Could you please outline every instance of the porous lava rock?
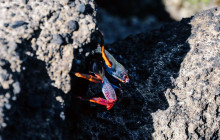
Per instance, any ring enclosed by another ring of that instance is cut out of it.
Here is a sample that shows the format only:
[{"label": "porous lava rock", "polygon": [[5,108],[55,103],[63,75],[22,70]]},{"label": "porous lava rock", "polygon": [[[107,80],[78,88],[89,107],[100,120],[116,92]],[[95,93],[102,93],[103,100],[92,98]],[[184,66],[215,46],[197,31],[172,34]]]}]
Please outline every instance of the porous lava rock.
[{"label": "porous lava rock", "polygon": [[219,124],[220,84],[219,75],[220,71],[219,23],[220,8],[215,8],[198,14],[191,18],[183,19],[182,21],[165,24],[160,29],[131,36],[125,39],[106,46],[107,50],[121,63],[128,69],[131,83],[122,86],[123,94],[118,96],[118,101],[110,111],[106,111],[105,107],[77,98],[80,96],[85,99],[102,96],[100,85],[91,83],[86,80],[74,77],[73,72],[89,73],[90,60],[96,60],[94,56],[90,55],[92,50],[96,47],[92,42],[95,38],[92,34],[95,30],[96,22],[95,18],[96,12],[93,1],[83,0],[70,1],[66,0],[57,1],[31,0],[9,2],[1,0],[0,10],[0,24],[0,93],[0,113],[1,139],[8,139],[109,139],[204,139],[219,139]]},{"label": "porous lava rock", "polygon": [[[70,70],[78,68],[72,64],[79,61],[76,54],[84,54],[91,51],[84,46],[91,43],[91,34],[95,31],[96,25],[96,10],[94,1],[82,0],[31,0],[2,0],[0,3],[0,86],[0,127],[2,139],[65,139],[64,134],[66,126],[65,119],[65,98],[71,89],[71,85]],[[82,10],[82,5],[90,5],[89,12],[85,13],[86,9]]]}]

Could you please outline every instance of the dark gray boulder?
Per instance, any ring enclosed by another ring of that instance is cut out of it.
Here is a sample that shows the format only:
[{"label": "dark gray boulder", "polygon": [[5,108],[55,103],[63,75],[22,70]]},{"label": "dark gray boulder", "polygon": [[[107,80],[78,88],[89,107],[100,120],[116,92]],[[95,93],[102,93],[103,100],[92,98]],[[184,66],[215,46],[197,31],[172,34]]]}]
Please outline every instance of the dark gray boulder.
[{"label": "dark gray boulder", "polygon": [[[96,13],[94,1],[77,0],[73,1],[61,0],[57,1],[33,0],[19,1],[15,0],[10,2],[4,0],[0,2],[0,13],[5,13],[0,15],[0,102],[0,139],[65,139],[74,135],[70,133],[65,122],[65,109],[67,94],[68,92],[70,96],[71,84],[71,74],[69,74],[72,68],[74,69],[78,67],[73,65],[77,57],[77,48],[81,48],[81,53],[87,53],[90,47],[83,47],[91,42],[90,36],[95,30],[95,15]],[[93,14],[78,13],[76,6],[90,4]],[[71,31],[65,27],[71,19],[77,23],[77,28],[71,24]]]},{"label": "dark gray boulder", "polygon": [[[0,13],[3,9],[8,14],[0,14],[0,117],[1,139],[107,139],[219,139],[219,121],[220,87],[219,72],[220,48],[218,44],[219,40],[219,8],[212,9],[198,14],[191,18],[184,19],[180,21],[163,25],[160,29],[131,36],[125,39],[106,46],[107,50],[128,69],[131,82],[126,85],[122,85],[123,95],[118,95],[118,101],[110,111],[106,111],[105,107],[85,101],[78,100],[78,96],[88,98],[103,96],[100,92],[100,85],[91,83],[85,80],[73,76],[73,72],[89,73],[90,61],[97,58],[91,55],[97,44],[96,39],[93,35],[96,25],[95,17],[96,13],[94,2],[81,0],[70,1],[64,0],[54,2],[48,1],[35,1],[29,0],[22,3],[17,2],[13,3],[2,1],[0,5]],[[76,21],[79,25],[78,30],[70,30],[67,26],[70,20]],[[21,20],[29,23],[12,29],[10,24]],[[11,17],[5,15],[11,15],[16,12],[16,16]],[[89,13],[87,5],[90,4]],[[58,39],[54,42],[55,35]]]}]

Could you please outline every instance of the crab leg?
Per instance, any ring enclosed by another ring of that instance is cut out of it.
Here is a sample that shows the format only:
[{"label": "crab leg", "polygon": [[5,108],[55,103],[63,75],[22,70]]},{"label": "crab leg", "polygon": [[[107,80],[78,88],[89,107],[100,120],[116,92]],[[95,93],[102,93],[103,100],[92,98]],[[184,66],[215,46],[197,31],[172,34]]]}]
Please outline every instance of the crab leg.
[{"label": "crab leg", "polygon": [[101,31],[99,31],[99,32],[101,36],[101,42],[102,52],[102,56],[104,60],[106,65],[110,68],[112,67],[112,62],[107,58],[104,47],[104,39],[103,35]]},{"label": "crab leg", "polygon": [[84,98],[80,96],[77,97],[77,98],[83,101],[88,101],[102,105],[106,106],[107,110],[110,110],[113,106],[115,101],[113,100],[107,100],[100,97],[97,97],[90,99],[89,100]]},{"label": "crab leg", "polygon": [[107,57],[105,53],[104,46],[103,44],[102,47],[102,56],[107,66],[110,68],[112,67],[112,63],[111,62]]},{"label": "crab leg", "polygon": [[95,76],[86,74],[76,73],[75,72],[75,76],[86,79],[92,82],[97,83],[101,83],[102,81],[101,77],[97,75]]},{"label": "crab leg", "polygon": [[96,97],[91,99],[88,101],[92,102],[102,105],[106,106],[107,110],[110,110],[113,106],[115,101],[113,100],[107,100],[100,97]]}]

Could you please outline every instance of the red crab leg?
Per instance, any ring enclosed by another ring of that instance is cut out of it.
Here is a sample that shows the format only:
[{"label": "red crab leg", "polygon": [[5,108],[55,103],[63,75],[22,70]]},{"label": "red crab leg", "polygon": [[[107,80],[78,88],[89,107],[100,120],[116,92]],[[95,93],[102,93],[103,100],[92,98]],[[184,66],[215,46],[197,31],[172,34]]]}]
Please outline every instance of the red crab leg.
[{"label": "red crab leg", "polygon": [[[93,75],[88,75],[88,74],[75,73],[75,76],[80,77],[80,78],[83,78],[95,83],[101,83],[102,82],[102,79],[100,79],[100,76],[98,76],[96,75],[96,76],[93,76]],[[97,76],[97,77],[96,77]]]},{"label": "red crab leg", "polygon": [[113,107],[114,103],[114,100],[107,100],[100,97],[96,97],[91,99],[88,101],[92,102],[102,105],[106,106],[107,110],[109,110]]},{"label": "red crab leg", "polygon": [[102,33],[101,32],[100,30],[99,32],[101,35],[101,42],[102,52],[102,56],[107,66],[110,68],[112,67],[112,63],[107,57],[105,53],[104,44],[104,38]]}]

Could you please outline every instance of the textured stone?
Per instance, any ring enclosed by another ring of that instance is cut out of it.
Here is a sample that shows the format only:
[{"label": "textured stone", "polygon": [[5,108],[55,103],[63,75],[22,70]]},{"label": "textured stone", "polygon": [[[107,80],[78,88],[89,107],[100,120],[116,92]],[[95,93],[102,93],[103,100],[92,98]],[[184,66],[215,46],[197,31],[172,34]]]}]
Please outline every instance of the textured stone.
[{"label": "textured stone", "polygon": [[[17,2],[1,2],[0,7],[0,13],[5,13],[0,15],[0,46],[0,126],[2,139],[135,139],[219,139],[219,114],[220,110],[219,83],[220,72],[219,59],[219,34],[215,29],[219,21],[219,8],[212,9],[196,15],[192,18],[184,19],[180,22],[165,24],[162,29],[135,35],[110,45],[106,45],[106,49],[121,63],[128,69],[131,82],[126,85],[122,85],[123,95],[118,95],[118,100],[110,111],[106,111],[105,107],[92,103],[85,100],[94,97],[102,97],[100,84],[91,84],[87,81],[73,76],[74,72],[88,73],[90,69],[90,62],[99,58],[91,52],[98,44],[91,41],[99,40],[91,35],[95,30],[96,25],[94,5],[93,1],[82,0],[68,1],[54,1],[30,0],[26,3],[33,8],[24,8],[28,5]],[[76,21],[79,25],[78,30],[72,31],[66,28],[70,20]],[[82,5],[89,4],[93,10],[92,14],[85,14],[86,8],[80,12],[78,8]],[[29,23],[16,28],[10,28],[11,24],[17,21],[24,21]],[[63,38],[57,43],[52,42],[53,38]],[[10,17],[13,12],[17,16]],[[79,96],[86,99],[79,100]],[[5,26],[5,22],[10,24]]]},{"label": "textured stone", "polygon": [[54,44],[58,45],[62,45],[63,43],[63,39],[61,35],[57,34],[55,35],[53,35],[51,43],[52,42]]},{"label": "textured stone", "polygon": [[68,29],[72,31],[77,31],[79,29],[79,25],[77,21],[71,20],[67,23],[67,27],[66,25],[67,29]]},{"label": "textured stone", "polygon": [[27,22],[23,21],[17,21],[13,22],[10,26],[12,28],[17,28],[24,25],[29,24]]},{"label": "textured stone", "polygon": [[[189,44],[190,50],[186,55],[181,65],[178,77],[176,79],[174,85],[180,85],[173,88],[168,92],[173,92],[176,96],[177,103],[169,107],[167,110],[155,112],[153,116],[155,132],[153,134],[154,139],[166,139],[164,138],[173,139],[219,139],[219,126],[220,118],[215,114],[218,114],[217,109],[219,106],[216,101],[217,95],[214,94],[219,87],[220,80],[218,74],[220,73],[219,68],[219,64],[215,64],[219,55],[220,49],[218,42],[219,42],[219,38],[216,32],[216,24],[219,20],[219,8],[213,8],[215,9],[208,10],[198,14],[193,17],[190,22],[191,27],[191,33],[195,36],[190,36],[187,40]],[[182,112],[177,114],[176,111],[178,109],[184,110]],[[210,24],[209,20],[206,20],[211,16],[212,18],[212,23]],[[170,101],[169,96],[166,96],[169,103]],[[187,83],[183,88],[182,83]],[[167,126],[171,122],[172,127]],[[162,120],[168,114],[169,114],[167,118]],[[165,125],[159,125],[163,123]],[[186,121],[181,121],[184,119]]]},{"label": "textured stone", "polygon": [[[82,53],[90,52],[90,48],[85,46],[91,42],[90,36],[95,30],[95,19],[96,13],[85,15],[81,18],[76,8],[87,1],[83,0],[68,1],[66,0],[55,1],[31,0],[16,0],[6,1],[4,0],[0,2],[0,78],[0,139],[65,139],[73,134],[71,132],[65,135],[60,131],[68,131],[65,116],[66,110],[64,105],[69,106],[70,102],[69,100],[72,94],[70,92],[72,84],[69,71],[82,68],[74,63],[76,57],[83,62],[84,55],[81,58],[77,52],[79,46],[85,47]],[[78,23],[77,30],[71,24],[71,29],[75,29],[74,32],[65,27],[71,19]],[[63,97],[64,101],[62,104],[56,100],[57,96]],[[94,1],[89,1],[91,8],[95,8]],[[86,24],[89,20],[90,24]],[[65,34],[65,37],[61,36]]]}]

